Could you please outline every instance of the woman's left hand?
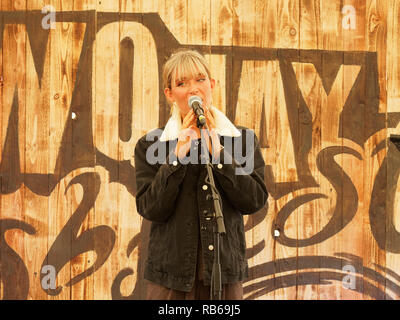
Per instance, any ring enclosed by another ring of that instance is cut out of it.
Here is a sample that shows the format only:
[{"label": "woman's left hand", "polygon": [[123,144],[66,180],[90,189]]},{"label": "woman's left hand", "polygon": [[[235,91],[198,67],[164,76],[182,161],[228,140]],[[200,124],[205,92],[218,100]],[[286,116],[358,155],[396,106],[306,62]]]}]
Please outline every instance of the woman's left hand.
[{"label": "woman's left hand", "polygon": [[[213,114],[211,110],[210,111],[207,107],[205,108],[204,109],[204,114],[206,118],[206,120],[207,126],[209,130],[210,136],[208,135],[207,131],[204,131],[204,135],[207,142],[208,151],[209,151],[213,158],[219,158],[220,152],[222,148],[220,142],[218,135],[215,129],[216,128],[214,115]],[[210,141],[210,137],[211,135],[211,139]]]}]

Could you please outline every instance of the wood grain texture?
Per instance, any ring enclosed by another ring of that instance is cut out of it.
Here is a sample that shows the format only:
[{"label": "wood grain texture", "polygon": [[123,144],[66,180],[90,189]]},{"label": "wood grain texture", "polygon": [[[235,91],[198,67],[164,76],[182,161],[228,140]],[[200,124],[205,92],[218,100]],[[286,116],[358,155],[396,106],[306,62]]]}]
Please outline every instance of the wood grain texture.
[{"label": "wood grain texture", "polygon": [[[26,95],[27,111],[25,114],[26,120],[26,128],[25,132],[27,137],[25,145],[26,155],[26,160],[24,170],[25,173],[48,173],[50,170],[51,140],[49,135],[51,124],[49,102],[50,104],[50,81],[51,77],[50,66],[50,48],[49,41],[45,47],[45,57],[43,62],[42,73],[36,70],[34,58],[36,47],[31,45],[33,38],[33,34],[39,31],[39,26],[31,25],[31,32],[27,34],[26,53]],[[49,299],[49,296],[42,290],[41,281],[41,268],[45,252],[49,248],[48,243],[48,237],[39,237],[35,236],[26,241],[26,263],[33,272],[30,272],[30,283],[31,281],[29,299]],[[41,233],[46,230],[49,223],[49,216],[50,212],[49,203],[45,197],[41,197],[32,192],[24,184],[26,209],[25,221],[34,227],[37,233]],[[40,9],[45,6],[44,1],[32,1],[27,4],[26,10],[35,10]],[[46,250],[40,249],[43,245]]]},{"label": "wood grain texture", "polygon": [[387,7],[388,11],[387,22],[387,47],[390,49],[386,51],[387,57],[387,66],[386,70],[387,84],[387,112],[395,112],[399,109],[395,108],[400,104],[400,95],[399,90],[400,86],[399,55],[399,50],[400,46],[399,41],[399,23],[398,25],[400,11],[399,7],[399,3],[395,1],[389,1]]},{"label": "wood grain texture", "polygon": [[[116,21],[106,25],[101,28],[96,30],[95,67],[94,78],[94,89],[96,93],[94,112],[94,132],[98,133],[94,136],[95,147],[103,154],[112,159],[119,159],[118,113],[119,89],[119,72],[120,40],[120,22]],[[105,225],[111,227],[114,234],[118,229],[118,212],[120,200],[120,193],[116,190],[117,186],[110,183],[110,177],[109,172],[100,167],[96,167],[96,172],[100,177],[102,187],[95,204],[95,217],[94,221],[95,225]],[[102,267],[94,276],[94,299],[111,299],[110,283],[110,279],[113,279],[113,273],[117,270],[118,262],[110,257],[106,261]],[[119,2],[103,1],[97,4],[96,10],[100,12],[103,11],[120,12],[120,7]],[[101,16],[97,16],[97,21],[101,20]]]},{"label": "wood grain texture", "polygon": [[188,43],[188,0],[172,0],[168,1],[166,0],[160,3],[159,13],[162,19],[169,30],[177,40],[181,43]]},{"label": "wood grain texture", "polygon": [[[79,64],[84,52],[83,42],[86,35],[94,32],[94,26],[88,26],[82,23],[68,24],[69,38],[71,45],[71,52],[69,56],[71,66],[70,69],[70,78],[69,85],[72,94],[77,83]],[[75,279],[88,270],[93,265],[96,258],[95,252],[91,251],[87,251],[77,255],[71,259],[71,279]],[[76,300],[94,300],[94,277],[86,277],[79,281],[71,287],[71,299]],[[90,208],[88,213],[80,228],[79,236],[90,230],[94,227],[94,208]],[[74,210],[81,204],[84,196],[83,189],[79,188],[71,188],[71,205]],[[82,1],[74,1],[71,11],[84,11],[90,9],[88,0]],[[68,116],[75,117],[79,122],[80,112],[74,109]],[[86,168],[74,171],[74,178],[88,171]],[[93,237],[88,239],[88,247],[95,246]],[[85,182],[92,188],[96,186],[87,178]],[[71,248],[73,252],[77,251],[77,244],[72,244]],[[72,126],[72,131],[80,129],[75,126]],[[66,111],[70,105],[67,99]],[[94,162],[95,155],[93,154],[91,158]],[[83,94],[90,95],[89,91]]]},{"label": "wood grain texture", "polygon": [[[335,217],[336,212],[342,217],[335,222],[335,227],[342,231],[343,225],[344,208],[342,204],[345,193],[343,179],[344,174],[342,169],[339,173],[341,182],[337,185],[324,175],[332,165],[333,165],[330,156],[321,153],[330,148],[338,148],[343,155],[343,149],[342,142],[338,137],[340,136],[339,125],[340,113],[343,107],[343,68],[343,64],[335,76],[335,72],[332,72],[330,67],[334,59],[330,59],[329,55],[321,55],[321,59],[318,62],[322,68],[322,72],[319,73],[319,79],[334,79],[331,88],[328,87],[321,82],[320,89],[321,105],[320,114],[321,118],[320,125],[320,130],[321,142],[319,154],[322,158],[323,165],[319,168],[321,180],[321,190],[323,194],[327,196],[327,200],[322,202],[320,221],[321,228],[327,226]],[[321,13],[321,22],[322,38],[321,49],[326,50],[342,50],[342,25],[341,4],[331,2],[322,4]],[[342,281],[338,281],[329,286],[320,286],[320,299],[341,299]],[[343,251],[342,244],[336,237],[320,244],[319,251],[325,256],[333,256]],[[335,63],[343,63],[343,53],[335,57]],[[343,266],[338,264],[336,268],[341,270]]]},{"label": "wood grain texture", "polygon": [[[324,106],[323,91],[322,84],[313,64],[305,63],[292,63],[296,76],[297,82],[299,86],[299,91],[298,100],[303,98],[312,116],[312,137],[311,141],[312,147],[309,156],[309,166],[312,176],[320,187],[314,191],[323,193],[322,189],[323,183],[323,177],[320,173],[317,166],[317,158],[322,146],[322,114]],[[319,39],[320,35],[324,32],[321,23],[321,14],[319,3],[315,1],[301,1],[299,5],[299,48],[304,49],[313,49],[320,44]],[[315,200],[307,206],[305,205],[299,208],[296,212],[298,216],[297,225],[298,231],[297,235],[298,239],[307,239],[313,236],[319,232],[323,226],[324,212],[326,212],[326,204],[324,207],[324,201]],[[315,300],[320,298],[320,289],[319,282],[311,285],[301,285],[303,276],[300,272],[297,281],[300,283],[297,288],[297,299],[313,299]],[[300,247],[297,253],[299,257],[306,256],[318,256],[320,249],[318,244],[314,246]]]},{"label": "wood grain texture", "polygon": [[[255,61],[248,61],[236,62],[241,65],[242,71],[242,77],[240,81],[238,97],[238,102],[236,106],[236,111],[234,124],[243,125],[251,129],[254,128],[255,123],[253,122],[256,112],[256,105],[255,101],[256,95],[255,78],[256,74],[255,69]],[[248,19],[254,20],[255,14],[255,3],[248,4],[247,6],[240,2],[233,0],[232,3],[232,45],[237,46],[247,46],[254,45],[254,38],[255,28],[254,24],[247,23]],[[246,230],[246,242],[247,252],[253,254],[251,248],[255,242],[252,228],[253,224],[253,219],[249,216],[244,218],[246,226],[252,226]],[[249,264],[253,265],[254,258],[250,258]],[[242,94],[246,92],[248,94]]]},{"label": "wood grain texture", "polygon": [[[2,176],[1,183],[1,219],[24,221],[25,212],[25,189],[22,185],[21,172],[23,172],[26,160],[25,146],[26,138],[25,132],[26,128],[26,76],[25,72],[26,64],[26,54],[25,50],[27,37],[26,27],[22,24],[12,25],[4,23],[2,53],[2,66],[3,88],[1,99],[2,124],[1,141],[2,156],[1,167]],[[29,279],[26,268],[23,267],[18,259],[14,259],[14,268],[9,268],[9,279],[2,278],[3,288],[3,299],[27,299],[29,294],[29,287],[26,283]],[[6,242],[1,248],[1,261],[7,257],[7,250],[4,246],[9,246],[21,257],[26,257],[25,245],[27,236],[22,228],[17,226],[8,229],[3,221],[0,231]],[[16,11],[26,9],[26,3],[21,2],[1,1],[2,10]],[[13,292],[7,292],[7,280],[17,286]],[[11,177],[18,176],[17,180]],[[7,269],[7,265],[2,268]]]},{"label": "wood grain texture", "polygon": [[[172,0],[69,1],[51,0],[0,0],[0,233],[0,253],[0,299],[143,299],[147,288],[143,276],[150,223],[139,216],[135,206],[134,148],[138,139],[150,130],[165,124],[170,112],[160,89],[160,69],[167,56],[180,47],[199,48],[205,55],[216,83],[212,103],[235,123],[252,129],[258,137],[265,162],[266,181],[270,195],[267,206],[255,214],[244,217],[250,277],[244,283],[245,299],[400,299],[399,251],[400,165],[397,146],[387,138],[400,130],[399,58],[400,6],[396,0],[278,0]],[[55,28],[44,29],[42,8],[50,3],[57,11]],[[44,266],[54,266],[56,290],[43,288]],[[345,287],[354,279],[355,288]]]},{"label": "wood grain texture", "polygon": [[[358,208],[357,212],[349,225],[344,227],[342,232],[342,236],[345,241],[341,241],[341,252],[348,252],[357,255],[363,251],[365,232],[364,228],[359,227],[364,225],[364,220],[368,215],[368,203],[365,199],[366,195],[364,188],[365,178],[368,174],[365,170],[365,162],[350,154],[343,154],[340,159],[343,170],[343,174],[349,175],[357,191],[358,197]],[[365,50],[365,2],[359,1],[346,1],[345,5],[350,5],[357,9],[355,17],[355,29],[351,25],[346,28],[343,25],[343,19],[346,19],[346,13],[341,12],[341,22],[340,27],[342,38],[341,44],[344,51],[361,51]],[[345,104],[351,89],[354,85],[356,78],[360,73],[360,68],[357,66],[346,65],[343,69],[342,80],[342,95],[340,101],[342,109]],[[341,299],[345,300],[362,299],[362,294],[343,284],[341,286]],[[341,143],[343,148],[350,148],[361,154],[363,159],[369,157],[357,145],[346,139],[342,139]],[[342,215],[348,211],[345,204],[351,201],[349,194],[350,191],[348,186],[343,185],[343,195]],[[356,268],[357,265],[342,263],[342,269],[350,266]],[[363,166],[363,170],[359,170],[355,175],[354,168]],[[355,286],[363,286],[362,281],[357,281]],[[343,132],[339,132],[340,136],[343,136]]]},{"label": "wood grain texture", "polygon": [[[366,36],[365,43],[367,51],[377,52],[378,75],[379,97],[379,105],[378,109],[380,113],[385,113],[387,108],[386,75],[386,55],[387,49],[386,45],[387,31],[386,27],[387,23],[387,2],[371,0],[366,2],[366,10],[365,14],[366,20]],[[379,247],[370,235],[366,232],[363,245],[364,250],[363,257],[367,266],[371,269],[378,271],[377,264],[386,268],[386,255],[383,249]],[[365,187],[368,191],[371,188],[372,180],[371,172],[377,172],[382,165],[386,150],[384,150],[373,157],[369,157],[365,168],[368,175]],[[386,139],[387,133],[386,128],[371,137],[366,143],[366,150],[373,150],[374,146]],[[385,292],[385,283],[374,283],[376,288],[371,292],[380,299],[385,299],[383,292]],[[364,293],[364,299],[373,299],[371,295],[367,296]],[[383,291],[382,293],[375,293],[379,290]],[[365,227],[369,222],[365,222]],[[388,208],[382,208],[384,211]]]},{"label": "wood grain texture", "polygon": [[[279,48],[299,49],[300,41],[299,32],[300,3],[297,1],[289,1],[285,2],[277,1],[277,24],[278,36],[276,46]],[[274,247],[275,253],[275,270],[277,274],[275,277],[275,286],[278,288],[275,293],[275,299],[297,299],[299,282],[298,276],[292,271],[291,278],[282,276],[287,266],[285,259],[289,258],[296,259],[299,255],[298,249],[294,246],[286,246],[277,241]],[[280,173],[283,180],[285,182],[296,180],[293,176],[294,172],[286,169],[290,166],[288,162],[290,160],[290,150],[285,147],[291,143],[285,125],[286,117],[289,117],[287,104],[294,103],[297,107],[299,99],[299,94],[298,90],[294,101],[286,101],[286,109],[284,104],[279,104],[279,114],[277,118],[277,134],[281,138],[277,141],[281,143],[276,147],[282,154],[282,158]],[[280,234],[284,231],[290,238],[299,239],[299,217],[302,215],[304,208],[299,208],[291,215],[286,222],[284,230],[279,230]],[[283,210],[284,206],[298,195],[294,190],[290,190],[291,192],[279,199],[277,208],[279,211]],[[303,148],[299,145],[293,148],[294,155],[300,151],[296,148]],[[294,120],[299,121],[298,113]],[[292,134],[298,134],[298,132],[292,132]],[[286,151],[289,151],[285,156]]]},{"label": "wood grain texture", "polygon": [[[399,51],[400,47],[399,36],[400,31],[398,22],[400,18],[400,3],[395,1],[389,1],[387,5],[388,10],[387,21],[387,43],[386,60],[387,66],[386,70],[387,86],[387,113],[396,112],[400,103],[400,75],[399,68],[400,58]],[[392,204],[388,203],[388,208],[393,210],[393,217],[388,216],[387,218],[388,224],[392,217],[393,221],[396,230],[400,230],[400,222],[399,215],[395,214],[400,206],[400,181],[397,179],[395,186],[392,187],[396,196]],[[386,268],[391,271],[396,270],[400,262],[400,255],[386,251]],[[388,128],[388,134],[395,134],[398,132],[399,126],[396,128]],[[393,276],[393,272],[387,272],[386,275],[389,276],[391,281],[395,281],[397,279]],[[391,295],[393,294],[390,286],[386,285],[386,294]],[[400,299],[400,295],[396,294],[396,299]],[[388,175],[392,171],[388,168]],[[392,235],[390,234],[388,238]]]}]

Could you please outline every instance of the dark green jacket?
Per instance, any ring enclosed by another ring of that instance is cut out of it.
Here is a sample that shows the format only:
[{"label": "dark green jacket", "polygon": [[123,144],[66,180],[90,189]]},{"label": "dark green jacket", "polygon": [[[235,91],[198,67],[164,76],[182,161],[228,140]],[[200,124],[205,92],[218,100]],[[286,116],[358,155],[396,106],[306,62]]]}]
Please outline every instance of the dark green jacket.
[{"label": "dark green jacket", "polygon": [[[197,256],[202,257],[204,269],[203,277],[206,285],[210,283],[214,252],[213,214],[214,210],[210,187],[205,181],[207,172],[204,164],[189,163],[183,164],[178,161],[173,153],[177,140],[160,142],[158,131],[154,137],[144,136],[140,138],[135,148],[135,165],[137,190],[136,199],[137,211],[146,219],[152,221],[145,272],[145,279],[172,289],[189,292],[193,286],[196,274]],[[222,283],[231,283],[243,280],[248,276],[248,266],[245,253],[246,249],[243,215],[254,213],[263,208],[267,200],[268,195],[264,181],[264,163],[257,138],[252,130],[237,126],[242,137],[219,137],[224,148],[219,159],[220,165],[213,163],[214,180],[221,197],[226,234],[222,237],[220,251]],[[198,154],[201,144],[200,140],[192,142],[191,154]],[[160,159],[164,158],[164,163],[154,163],[154,155]],[[198,256],[199,240],[201,241],[202,252]],[[253,134],[253,139],[245,139]],[[159,128],[159,133],[165,128]]]}]

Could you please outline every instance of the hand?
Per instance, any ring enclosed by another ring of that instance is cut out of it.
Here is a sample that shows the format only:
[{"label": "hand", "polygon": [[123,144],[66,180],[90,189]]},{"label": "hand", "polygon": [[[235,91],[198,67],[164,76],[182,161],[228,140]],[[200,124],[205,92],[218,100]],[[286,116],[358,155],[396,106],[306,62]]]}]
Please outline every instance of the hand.
[{"label": "hand", "polygon": [[[200,130],[197,126],[197,119],[194,113],[193,109],[191,109],[184,118],[182,122],[182,128],[179,134],[178,138],[178,142],[175,151],[175,153],[179,159],[183,159],[188,153],[190,149],[192,140],[196,140],[201,138]],[[208,151],[211,153],[214,158],[218,158],[222,149],[218,135],[215,129],[215,120],[212,112],[208,108],[204,108],[204,112],[206,119],[207,126],[209,130],[210,136],[205,129],[202,129],[204,138],[207,144]]]},{"label": "hand", "polygon": [[182,122],[182,128],[178,136],[178,142],[175,151],[175,153],[179,159],[182,159],[186,156],[190,149],[192,140],[198,139],[201,137],[199,128],[197,128],[197,119],[194,113],[193,109],[191,109],[184,118]]},{"label": "hand", "polygon": [[[209,152],[213,155],[214,158],[219,158],[220,154],[220,152],[222,149],[218,135],[215,129],[216,128],[214,115],[212,111],[207,108],[205,108],[204,112],[205,110],[206,121],[209,131],[211,137],[211,141],[210,140],[208,135],[206,131],[204,129],[204,136],[207,137],[206,139]],[[213,142],[212,143],[212,152],[211,150],[211,142]]]}]

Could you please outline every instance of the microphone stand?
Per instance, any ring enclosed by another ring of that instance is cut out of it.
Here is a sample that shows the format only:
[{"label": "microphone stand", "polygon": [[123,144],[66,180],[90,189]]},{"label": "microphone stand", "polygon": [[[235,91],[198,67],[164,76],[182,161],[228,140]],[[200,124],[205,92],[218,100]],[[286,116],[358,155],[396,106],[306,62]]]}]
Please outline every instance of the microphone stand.
[{"label": "microphone stand", "polygon": [[210,161],[209,153],[207,147],[202,128],[206,130],[210,139],[212,145],[211,137],[208,129],[207,124],[202,125],[198,120],[196,125],[199,127],[201,134],[201,146],[202,150],[201,153],[206,161],[207,176],[206,181],[211,187],[212,198],[214,206],[215,212],[214,237],[214,259],[211,278],[210,298],[213,300],[222,300],[222,278],[221,274],[220,253],[220,246],[221,236],[225,235],[226,232],[224,222],[221,206],[221,199],[218,191],[215,185],[212,169],[212,165]]}]

